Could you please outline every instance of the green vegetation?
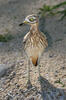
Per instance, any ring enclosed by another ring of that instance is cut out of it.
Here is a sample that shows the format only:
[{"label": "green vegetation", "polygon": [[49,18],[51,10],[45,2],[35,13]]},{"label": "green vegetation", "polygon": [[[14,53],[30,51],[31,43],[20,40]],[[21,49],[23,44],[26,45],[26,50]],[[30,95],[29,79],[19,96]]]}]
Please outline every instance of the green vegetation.
[{"label": "green vegetation", "polygon": [[16,15],[15,17],[14,15],[14,19],[17,19]]},{"label": "green vegetation", "polygon": [[61,38],[57,39],[54,41],[57,42],[64,40]]},{"label": "green vegetation", "polygon": [[66,18],[66,9],[64,8],[63,10],[59,10],[59,8],[66,6],[66,1],[64,2],[63,2],[59,4],[51,6],[49,5],[43,5],[43,7],[38,10],[40,10],[39,13],[40,14],[43,16],[47,16],[52,15],[53,16],[59,14],[61,14],[62,15],[60,20],[63,20],[63,18]]},{"label": "green vegetation", "polygon": [[0,33],[0,42],[7,42],[13,39],[14,37],[10,34],[6,33],[8,34],[1,35]]},{"label": "green vegetation", "polygon": [[65,84],[62,83],[60,79],[59,77],[59,79],[54,82],[57,83],[58,83],[62,85],[62,87],[65,87]]}]

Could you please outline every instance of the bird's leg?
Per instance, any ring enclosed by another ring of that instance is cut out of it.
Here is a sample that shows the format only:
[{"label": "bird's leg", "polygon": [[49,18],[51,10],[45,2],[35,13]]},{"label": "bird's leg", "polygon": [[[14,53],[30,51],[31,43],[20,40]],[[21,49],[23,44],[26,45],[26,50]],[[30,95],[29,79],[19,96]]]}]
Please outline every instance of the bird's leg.
[{"label": "bird's leg", "polygon": [[27,67],[28,75],[28,81],[30,81],[30,61],[28,61],[28,69]]},{"label": "bird's leg", "polygon": [[39,60],[38,61],[38,73],[39,75],[38,80],[41,81],[40,69]]},{"label": "bird's leg", "polygon": [[40,65],[38,65],[38,70],[39,78],[38,76],[39,82],[41,77],[40,72]]},{"label": "bird's leg", "polygon": [[30,81],[30,60],[28,60],[28,64],[27,71],[28,76],[27,87],[28,89],[32,87],[32,85]]}]

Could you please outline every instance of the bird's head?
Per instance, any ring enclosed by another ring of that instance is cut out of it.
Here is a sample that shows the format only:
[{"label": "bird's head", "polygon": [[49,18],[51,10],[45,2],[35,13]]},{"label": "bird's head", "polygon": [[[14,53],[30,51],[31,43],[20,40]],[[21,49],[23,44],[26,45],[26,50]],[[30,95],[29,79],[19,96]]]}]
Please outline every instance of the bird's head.
[{"label": "bird's head", "polygon": [[38,16],[34,14],[30,15],[28,15],[23,22],[24,23],[22,23],[18,26],[24,25],[22,24],[27,24],[32,25],[38,23]]}]

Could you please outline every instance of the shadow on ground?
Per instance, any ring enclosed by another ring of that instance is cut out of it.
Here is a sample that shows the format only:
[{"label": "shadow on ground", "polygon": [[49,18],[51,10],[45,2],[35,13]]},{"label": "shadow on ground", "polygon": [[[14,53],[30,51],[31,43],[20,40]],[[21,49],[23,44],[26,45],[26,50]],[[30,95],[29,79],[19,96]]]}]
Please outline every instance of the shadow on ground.
[{"label": "shadow on ground", "polygon": [[41,88],[41,92],[43,100],[65,100],[66,97],[65,92],[63,89],[58,88],[54,87],[50,82],[49,84],[49,81],[41,76],[41,81],[40,82]]},{"label": "shadow on ground", "polygon": [[[26,90],[24,90],[21,88],[19,87],[21,86],[16,83],[14,85],[14,81],[10,86],[11,86],[12,84],[13,88],[11,88],[11,92],[8,87],[9,87],[9,86],[5,88],[4,87],[5,91],[7,88],[7,91],[5,95],[5,96],[2,97],[6,98],[2,100],[66,100],[66,96],[65,92],[66,90],[59,88],[57,88],[50,83],[49,82],[47,79],[41,76],[39,81],[40,83],[40,89],[41,87],[40,91],[37,87],[33,87],[29,89],[26,88]],[[6,78],[6,82],[7,82],[9,78],[11,84],[11,80],[12,82],[14,78],[15,78],[16,74],[16,72],[13,73],[14,68],[9,68],[11,69],[8,69],[4,77],[3,75],[3,78]],[[3,84],[6,86],[7,86],[7,84]],[[7,99],[8,98],[10,99]]]}]

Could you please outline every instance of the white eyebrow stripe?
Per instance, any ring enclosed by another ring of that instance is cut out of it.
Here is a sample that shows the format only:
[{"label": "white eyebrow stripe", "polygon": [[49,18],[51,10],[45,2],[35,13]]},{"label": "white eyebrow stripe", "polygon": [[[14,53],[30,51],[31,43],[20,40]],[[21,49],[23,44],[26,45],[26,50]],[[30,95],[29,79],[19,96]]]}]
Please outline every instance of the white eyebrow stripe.
[{"label": "white eyebrow stripe", "polygon": [[33,17],[31,17],[35,19],[37,18]]},{"label": "white eyebrow stripe", "polygon": [[26,18],[25,21],[30,22],[28,18]]},{"label": "white eyebrow stripe", "polygon": [[25,22],[26,21],[30,23],[35,23],[35,21],[32,22],[28,19],[31,18],[36,19],[36,18],[32,16],[28,16],[25,18]]}]

